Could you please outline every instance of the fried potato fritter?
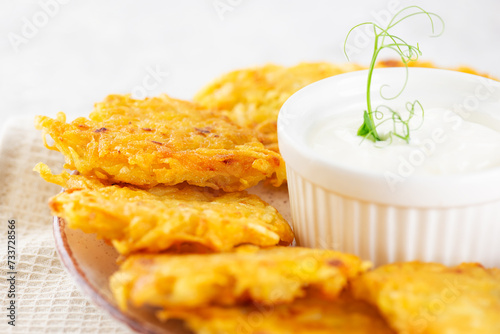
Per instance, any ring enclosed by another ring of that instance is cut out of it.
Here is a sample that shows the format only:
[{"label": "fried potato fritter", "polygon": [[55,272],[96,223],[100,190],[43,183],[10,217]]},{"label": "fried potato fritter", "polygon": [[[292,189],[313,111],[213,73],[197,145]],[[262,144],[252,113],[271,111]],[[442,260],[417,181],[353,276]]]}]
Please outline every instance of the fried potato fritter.
[{"label": "fried potato fritter", "polygon": [[237,124],[243,127],[256,130],[262,143],[268,148],[278,152],[277,135],[277,119],[279,111],[284,102],[295,92],[309,84],[328,77],[342,73],[363,69],[363,67],[353,64],[344,64],[338,65],[327,63],[302,63],[295,66],[287,67],[269,64],[265,66],[234,71],[220,77],[197,93],[193,99],[204,107],[217,109],[227,116]]},{"label": "fried potato fritter", "polygon": [[[486,73],[482,73],[468,66],[457,66],[459,67],[445,68],[449,70],[456,71],[481,76],[492,79],[497,80],[496,78]],[[404,63],[399,60],[384,60],[377,63],[376,66],[377,68],[394,67],[403,67]],[[434,68],[440,68],[433,63],[429,61],[408,61],[408,67],[413,67]]]},{"label": "fried potato fritter", "polygon": [[285,303],[304,296],[309,292],[317,293],[326,298],[336,298],[346,286],[348,281],[368,268],[369,264],[361,261],[358,257],[329,250],[322,250],[294,247],[277,247],[266,249],[245,246],[238,249],[233,253],[226,253],[197,255],[134,255],[128,258],[110,280],[111,289],[121,308],[126,309],[128,304],[137,307],[145,306],[168,309],[196,309],[214,305],[228,306],[251,302],[268,305]]},{"label": "fried potato fritter", "polygon": [[[260,141],[269,149],[279,152],[277,137],[277,119],[279,111],[284,103],[291,95],[307,85],[334,75],[366,69],[367,67],[351,63],[345,64],[335,64],[323,62],[315,63],[301,63],[295,66],[287,67],[269,64],[260,67],[238,70],[225,74],[208,85],[195,95],[194,100],[202,106],[218,110],[237,124],[243,127],[255,130],[258,134]],[[405,66],[400,60],[387,60],[378,62],[376,67],[394,67]],[[462,66],[450,69],[491,78],[488,74],[480,73],[469,67]],[[414,61],[407,64],[411,67],[422,67],[437,68],[432,62]]]},{"label": "fried potato fritter", "polygon": [[353,293],[355,297],[362,299],[378,307],[381,313],[392,327],[401,333],[416,334],[487,334],[500,333],[500,283],[498,270],[488,270],[477,264],[464,264],[453,267],[447,267],[442,264],[411,262],[385,265],[363,275],[355,280],[353,284]]},{"label": "fried potato fritter", "polygon": [[[79,175],[64,174],[54,177],[46,165],[40,164],[36,168],[47,181],[66,186],[66,191],[57,195],[51,199],[49,204],[53,214],[64,219],[70,228],[80,229],[87,233],[96,233],[98,237],[109,240],[122,255],[138,251],[157,252],[171,249],[184,245],[200,246],[212,251],[227,251],[240,244],[253,244],[261,246],[288,245],[293,241],[294,236],[289,225],[276,210],[256,196],[244,192],[224,193],[183,184],[175,186],[157,186],[148,190],[119,185],[105,186],[99,180]],[[74,187],[68,190],[67,185]]]},{"label": "fried potato fritter", "polygon": [[209,307],[192,312],[181,310],[174,310],[160,311],[158,315],[160,319],[178,318],[183,319],[192,330],[199,334],[262,334],[266,333],[273,334],[367,334],[389,334],[394,333],[388,326],[375,308],[362,301],[357,301],[346,295],[333,301],[316,298],[306,298],[297,300],[289,304],[267,307],[260,305],[227,308],[219,307]]},{"label": "fried potato fritter", "polygon": [[35,119],[36,127],[54,139],[54,146],[46,146],[63,154],[66,160],[65,168],[78,171],[82,174],[110,181],[150,187],[160,184],[173,185],[184,182],[194,185],[229,191],[239,191],[250,187],[267,178],[271,178],[274,186],[279,186],[285,178],[285,165],[280,155],[265,148],[257,139],[252,132],[241,128],[222,116],[188,102],[171,98],[166,95],[142,100],[134,100],[129,96],[111,95],[103,102],[96,104],[95,109],[90,115],[90,119],[79,118],[68,124],[63,113],[59,113],[56,119],[40,116]]}]

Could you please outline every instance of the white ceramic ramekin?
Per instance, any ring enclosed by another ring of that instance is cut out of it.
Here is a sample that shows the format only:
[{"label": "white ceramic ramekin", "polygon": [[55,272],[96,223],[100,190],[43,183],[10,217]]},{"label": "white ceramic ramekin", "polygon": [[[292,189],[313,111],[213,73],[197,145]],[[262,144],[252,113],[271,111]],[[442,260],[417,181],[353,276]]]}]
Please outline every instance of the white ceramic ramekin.
[{"label": "white ceramic ramekin", "polygon": [[[359,113],[361,123],[362,113],[366,108],[366,70],[335,76],[310,85],[293,95],[282,107],[278,120],[278,134],[280,151],[286,163],[294,232],[299,246],[329,248],[355,254],[378,265],[398,261],[418,260],[439,262],[450,265],[466,262],[480,262],[486,266],[500,266],[500,167],[479,172],[450,175],[410,175],[396,187],[390,187],[383,174],[350,168],[326,159],[311,149],[306,140],[312,127],[323,119],[347,110]],[[399,88],[404,81],[404,68],[375,69],[373,88],[375,103],[397,105],[417,98],[425,108],[445,107],[473,120],[485,121],[500,132],[500,82],[468,74],[436,69],[410,68],[408,86],[396,100],[382,101],[378,93],[383,84]]]}]

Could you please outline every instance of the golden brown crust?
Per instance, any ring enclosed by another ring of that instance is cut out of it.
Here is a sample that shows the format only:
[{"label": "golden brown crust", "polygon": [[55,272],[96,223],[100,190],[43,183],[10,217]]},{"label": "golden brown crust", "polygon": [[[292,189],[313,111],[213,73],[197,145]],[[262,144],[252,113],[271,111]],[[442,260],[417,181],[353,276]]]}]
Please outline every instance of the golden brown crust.
[{"label": "golden brown crust", "polygon": [[[202,106],[215,109],[242,127],[255,130],[260,141],[269,149],[279,152],[278,146],[276,125],[279,111],[284,102],[294,93],[305,86],[325,78],[344,73],[366,69],[365,66],[354,64],[335,64],[323,62],[315,63],[301,63],[295,66],[287,67],[271,64],[254,68],[237,70],[226,74],[215,80],[197,93],[194,100]],[[377,63],[376,67],[399,67],[405,65],[399,60],[385,60]],[[494,79],[488,74],[480,73],[469,67],[462,66],[449,69],[479,75]],[[424,61],[409,62],[409,67],[420,67],[437,68],[432,62]]]},{"label": "golden brown crust", "polygon": [[125,309],[128,303],[135,307],[147,306],[168,309],[197,309],[213,305],[231,306],[249,302],[255,302],[265,305],[288,303],[309,293],[316,293],[328,299],[336,298],[347,285],[347,281],[365,271],[368,265],[355,256],[328,250],[322,250],[294,247],[277,247],[266,249],[245,246],[238,249],[233,253],[226,253],[202,255],[146,255],[140,254],[129,257],[111,279],[111,288],[122,309]]},{"label": "golden brown crust", "polygon": [[[440,67],[436,66],[433,62],[427,61],[411,61],[408,63],[408,67],[412,67],[435,68],[439,68],[451,70],[465,73],[477,75],[496,80],[499,80],[487,73],[478,72],[478,71],[468,66],[461,66],[448,68]],[[404,63],[399,60],[392,59],[388,60],[384,60],[380,61],[375,66],[379,68],[390,67],[403,67]]]},{"label": "golden brown crust", "polygon": [[210,307],[192,312],[181,310],[175,310],[159,311],[158,316],[163,319],[176,318],[183,319],[194,332],[202,334],[232,334],[236,333],[257,334],[346,334],[389,334],[394,333],[385,322],[375,308],[361,301],[354,300],[346,294],[333,301],[311,297],[297,300],[289,304],[273,306],[254,305],[250,306],[225,308],[221,307]]},{"label": "golden brown crust", "polygon": [[342,73],[363,69],[360,65],[344,64],[338,65],[320,62],[321,63],[303,63],[290,67],[285,67],[271,64],[260,67],[233,71],[220,77],[197,93],[194,100],[204,107],[216,109],[240,126],[256,131],[261,142],[268,148],[278,152],[276,125],[279,111],[284,102],[295,92],[309,84],[328,77]]},{"label": "golden brown crust", "polygon": [[280,155],[264,148],[251,131],[240,128],[225,118],[203,109],[189,102],[173,99],[165,95],[143,100],[135,100],[127,96],[111,95],[103,102],[97,104],[89,119],[79,118],[70,123],[66,123],[64,114],[60,112],[55,120],[41,115],[36,118],[36,127],[52,137],[55,143],[52,148],[64,154],[66,161],[65,168],[79,171],[83,175],[95,177],[112,182],[120,182],[150,187],[160,184],[173,185],[184,182],[194,185],[229,191],[239,191],[250,187],[267,178],[272,178],[277,187],[285,180],[285,165]]},{"label": "golden brown crust", "polygon": [[497,270],[488,270],[477,264],[464,264],[453,267],[447,267],[441,264],[431,263],[410,262],[385,265],[363,275],[353,282],[353,293],[355,297],[366,301],[378,307],[381,313],[395,330],[405,333],[413,334],[462,333],[500,333],[500,282]]},{"label": "golden brown crust", "polygon": [[183,184],[175,186],[159,186],[146,190],[130,186],[118,185],[104,186],[99,180],[79,175],[69,175],[53,176],[45,165],[40,165],[38,169],[43,177],[49,181],[57,181],[66,187],[66,191],[50,199],[50,206],[53,214],[66,220],[69,227],[82,230],[87,233],[96,233],[98,237],[109,240],[122,255],[140,251],[157,252],[176,249],[182,246],[190,245],[199,251],[227,251],[240,244],[253,244],[261,246],[288,245],[293,241],[294,236],[289,225],[276,210],[256,196],[243,192],[225,193],[207,188],[201,188]]}]

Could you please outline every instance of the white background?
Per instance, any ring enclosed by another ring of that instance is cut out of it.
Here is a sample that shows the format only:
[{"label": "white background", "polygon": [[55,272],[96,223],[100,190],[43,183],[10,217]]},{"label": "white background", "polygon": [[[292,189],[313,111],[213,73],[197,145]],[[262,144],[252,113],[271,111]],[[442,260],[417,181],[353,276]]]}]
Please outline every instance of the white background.
[{"label": "white background", "polygon": [[[393,9],[416,4],[441,15],[446,23],[446,32],[437,39],[428,39],[429,27],[422,24],[422,18],[411,22],[406,32],[420,42],[424,60],[431,60],[442,66],[451,66],[465,64],[500,77],[500,2],[493,0],[444,0],[438,1],[376,0],[341,1],[327,0],[155,0],[143,1],[121,0],[44,0],[38,1],[0,0],[0,125],[10,116],[43,114],[53,116],[58,111],[65,111],[71,118],[87,115],[95,102],[112,93],[144,92],[143,80],[147,80],[148,96],[165,92],[177,98],[190,99],[197,90],[217,76],[233,69],[271,62],[290,65],[303,61],[346,62],[340,46],[350,27],[364,21],[379,21]],[[367,65],[369,54],[363,52],[352,59]],[[163,73],[158,80],[148,79],[148,72],[155,69]]]}]

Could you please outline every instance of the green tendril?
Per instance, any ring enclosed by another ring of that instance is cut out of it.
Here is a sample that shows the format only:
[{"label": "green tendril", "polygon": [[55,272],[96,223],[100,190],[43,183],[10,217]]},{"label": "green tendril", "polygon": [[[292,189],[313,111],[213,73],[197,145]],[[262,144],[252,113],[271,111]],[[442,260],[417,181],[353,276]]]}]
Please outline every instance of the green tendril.
[{"label": "green tendril", "polygon": [[[401,38],[390,33],[390,30],[402,22],[414,16],[423,15],[429,19],[431,26],[431,37],[438,37],[444,32],[444,22],[440,16],[434,13],[426,11],[418,6],[408,6],[396,13],[389,22],[385,29],[373,22],[366,22],[358,24],[349,30],[344,43],[344,53],[349,61],[349,56],[347,53],[347,42],[352,32],[358,28],[365,25],[370,25],[373,27],[374,39],[374,48],[368,72],[367,87],[367,108],[363,114],[363,123],[358,130],[357,135],[361,136],[374,142],[386,140],[392,141],[394,136],[409,143],[410,139],[410,132],[412,129],[409,124],[417,111],[421,111],[423,123],[424,109],[419,101],[407,102],[406,109],[408,116],[404,117],[398,112],[386,105],[382,105],[375,108],[372,107],[371,88],[373,73],[377,59],[381,51],[385,49],[394,51],[399,57],[405,67],[405,82],[399,91],[393,96],[385,96],[381,91],[389,85],[383,85],[380,89],[379,95],[386,100],[393,100],[400,96],[407,86],[409,74],[408,67],[409,62],[418,60],[422,53],[418,45],[410,45]],[[392,130],[384,136],[380,135],[377,129],[380,125],[389,121],[393,122]],[[437,19],[441,24],[441,30],[437,31],[435,22]]]}]

